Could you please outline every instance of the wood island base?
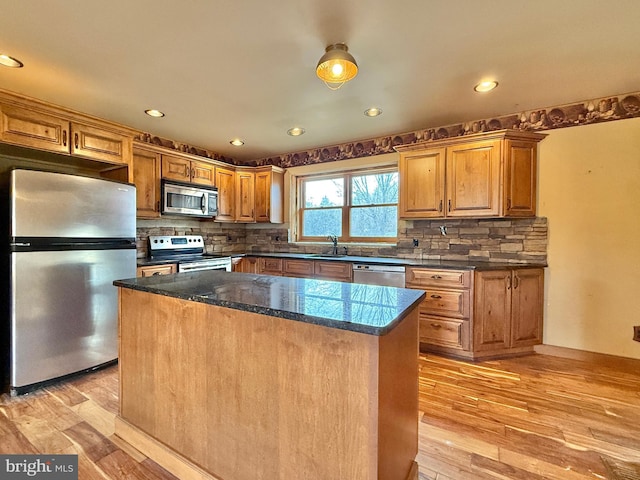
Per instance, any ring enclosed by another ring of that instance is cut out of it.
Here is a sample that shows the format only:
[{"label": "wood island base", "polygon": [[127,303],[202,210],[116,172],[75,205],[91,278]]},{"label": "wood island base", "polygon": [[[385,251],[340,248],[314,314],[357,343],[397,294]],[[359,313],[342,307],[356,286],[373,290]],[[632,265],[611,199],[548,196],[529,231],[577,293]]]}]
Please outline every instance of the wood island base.
[{"label": "wood island base", "polygon": [[415,307],[386,335],[371,335],[176,298],[120,287],[120,414],[116,422],[116,434],[181,479],[246,480],[259,478],[283,480],[417,480],[418,410],[418,311]]}]

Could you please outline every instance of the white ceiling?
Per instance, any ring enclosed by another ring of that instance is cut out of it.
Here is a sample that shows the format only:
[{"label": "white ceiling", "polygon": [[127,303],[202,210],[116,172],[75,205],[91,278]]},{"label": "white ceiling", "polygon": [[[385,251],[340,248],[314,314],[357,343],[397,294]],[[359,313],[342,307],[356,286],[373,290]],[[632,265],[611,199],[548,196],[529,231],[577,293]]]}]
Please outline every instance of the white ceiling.
[{"label": "white ceiling", "polygon": [[[640,90],[640,1],[636,0],[311,0],[93,0],[0,0],[0,52],[19,58],[26,66],[21,69],[0,68],[0,88],[35,97],[243,161],[364,139],[490,117]],[[346,42],[361,68],[357,77],[337,91],[330,91],[315,75],[315,67],[327,44]],[[481,95],[473,91],[474,84],[490,77],[501,83],[494,92]],[[142,112],[149,107],[164,111],[167,117],[153,120]],[[366,118],[362,112],[372,105],[383,109],[382,117]],[[306,128],[306,135],[290,138],[285,131],[294,125]],[[228,142],[238,136],[247,143],[242,147],[232,147]]]}]

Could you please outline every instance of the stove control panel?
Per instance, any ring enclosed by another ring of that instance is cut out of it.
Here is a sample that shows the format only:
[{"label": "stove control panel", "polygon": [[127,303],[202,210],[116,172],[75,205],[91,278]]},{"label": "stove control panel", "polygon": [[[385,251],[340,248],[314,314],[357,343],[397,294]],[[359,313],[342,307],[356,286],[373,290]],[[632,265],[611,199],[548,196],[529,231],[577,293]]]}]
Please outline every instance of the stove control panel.
[{"label": "stove control panel", "polygon": [[151,251],[172,250],[177,251],[199,249],[204,251],[204,243],[202,235],[188,235],[166,236],[161,236],[151,235],[148,237],[149,249]]}]

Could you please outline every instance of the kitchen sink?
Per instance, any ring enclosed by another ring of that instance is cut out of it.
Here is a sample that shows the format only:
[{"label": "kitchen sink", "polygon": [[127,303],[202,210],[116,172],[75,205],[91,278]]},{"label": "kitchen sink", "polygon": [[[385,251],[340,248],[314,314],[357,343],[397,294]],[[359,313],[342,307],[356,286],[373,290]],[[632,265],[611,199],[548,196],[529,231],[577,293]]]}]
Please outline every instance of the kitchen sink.
[{"label": "kitchen sink", "polygon": [[344,254],[312,254],[309,256],[319,258],[332,258],[345,257],[348,255]]}]

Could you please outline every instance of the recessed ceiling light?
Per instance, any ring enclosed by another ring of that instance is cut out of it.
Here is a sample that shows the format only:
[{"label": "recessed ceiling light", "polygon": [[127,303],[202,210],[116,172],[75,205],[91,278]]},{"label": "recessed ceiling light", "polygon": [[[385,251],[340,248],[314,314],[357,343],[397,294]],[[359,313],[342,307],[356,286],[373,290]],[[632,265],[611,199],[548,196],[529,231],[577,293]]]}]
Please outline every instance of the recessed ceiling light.
[{"label": "recessed ceiling light", "polygon": [[474,87],[474,90],[481,93],[488,92],[494,89],[498,86],[498,82],[494,81],[482,81]]},{"label": "recessed ceiling light", "polygon": [[381,109],[376,107],[372,107],[364,111],[364,114],[369,117],[374,117],[378,116],[382,114],[382,110]]},{"label": "recessed ceiling light", "polygon": [[157,118],[164,117],[165,115],[164,113],[158,110],[154,109],[149,109],[145,110],[145,112],[149,116]]},{"label": "recessed ceiling light", "polygon": [[287,132],[288,135],[293,136],[299,136],[305,133],[305,129],[301,127],[292,127],[294,128],[290,128]]},{"label": "recessed ceiling light", "polygon": [[0,64],[8,67],[15,68],[21,68],[24,66],[22,62],[12,57],[5,54],[0,54]]},{"label": "recessed ceiling light", "polygon": [[244,145],[244,141],[238,138],[234,139],[229,142],[231,145],[237,146],[241,146]]}]

